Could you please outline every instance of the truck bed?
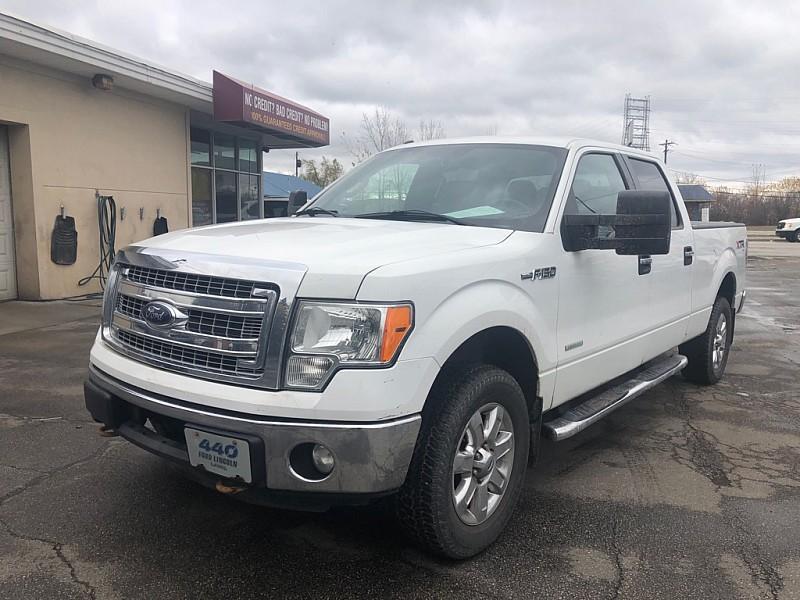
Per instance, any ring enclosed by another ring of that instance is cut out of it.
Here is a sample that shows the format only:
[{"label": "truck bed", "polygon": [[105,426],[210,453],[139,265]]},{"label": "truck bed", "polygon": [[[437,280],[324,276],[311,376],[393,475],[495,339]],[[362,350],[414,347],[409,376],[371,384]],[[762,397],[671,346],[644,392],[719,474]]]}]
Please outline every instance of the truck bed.
[{"label": "truck bed", "polygon": [[693,229],[697,230],[710,229],[714,229],[740,227],[747,227],[743,224],[734,222],[712,221],[708,222],[691,221],[691,225]]}]

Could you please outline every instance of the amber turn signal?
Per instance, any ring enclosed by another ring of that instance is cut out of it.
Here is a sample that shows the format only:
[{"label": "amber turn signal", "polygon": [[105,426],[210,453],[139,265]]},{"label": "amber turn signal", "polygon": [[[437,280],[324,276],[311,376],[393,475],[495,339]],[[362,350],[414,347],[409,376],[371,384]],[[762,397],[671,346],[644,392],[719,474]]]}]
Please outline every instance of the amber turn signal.
[{"label": "amber turn signal", "polygon": [[381,362],[388,362],[392,360],[404,340],[412,328],[413,321],[412,308],[408,305],[388,307],[385,319],[380,356]]}]

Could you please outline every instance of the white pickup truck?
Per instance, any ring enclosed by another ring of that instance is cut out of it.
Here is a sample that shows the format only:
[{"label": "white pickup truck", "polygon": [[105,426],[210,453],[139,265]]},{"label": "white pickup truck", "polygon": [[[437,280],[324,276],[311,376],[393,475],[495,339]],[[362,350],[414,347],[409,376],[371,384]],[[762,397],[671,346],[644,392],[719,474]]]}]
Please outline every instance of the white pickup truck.
[{"label": "white pickup truck", "polygon": [[343,176],[292,217],[179,230],[124,249],[118,255],[105,294],[102,325],[92,349],[84,398],[93,418],[140,447],[182,465],[186,473],[206,485],[253,502],[310,510],[392,496],[402,528],[429,550],[452,559],[472,556],[492,543],[508,523],[543,434],[557,441],[569,437],[675,373],[701,384],[713,384],[723,376],[745,287],[746,230],[735,223],[690,223],[678,189],[654,156],[631,148],[583,140],[494,137],[409,144],[380,153]]},{"label": "white pickup truck", "polygon": [[796,218],[792,219],[780,220],[776,227],[776,236],[787,240],[791,242],[800,242],[800,218]]}]

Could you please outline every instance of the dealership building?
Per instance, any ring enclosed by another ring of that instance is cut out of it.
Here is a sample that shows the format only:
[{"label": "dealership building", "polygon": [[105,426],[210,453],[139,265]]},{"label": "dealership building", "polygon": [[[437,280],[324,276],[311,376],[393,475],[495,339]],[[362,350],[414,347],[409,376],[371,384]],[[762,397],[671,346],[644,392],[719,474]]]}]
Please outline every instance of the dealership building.
[{"label": "dealership building", "polygon": [[320,147],[329,144],[329,120],[316,112],[284,98],[215,71],[210,84],[58,30],[0,13],[0,299],[56,299],[100,291],[98,278],[81,287],[77,282],[93,273],[101,257],[101,226],[109,230],[110,196],[114,199],[117,248],[153,235],[156,220],[172,229],[264,217],[265,205],[262,175],[262,153],[271,149]]}]

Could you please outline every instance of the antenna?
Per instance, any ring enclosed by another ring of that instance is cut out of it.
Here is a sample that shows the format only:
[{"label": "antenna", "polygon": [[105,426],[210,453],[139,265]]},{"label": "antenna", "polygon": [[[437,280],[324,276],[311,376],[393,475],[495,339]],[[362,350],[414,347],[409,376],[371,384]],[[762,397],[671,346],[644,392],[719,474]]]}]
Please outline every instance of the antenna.
[{"label": "antenna", "polygon": [[624,107],[622,144],[632,147],[648,151],[650,150],[649,129],[650,95],[643,98],[633,98],[630,93],[626,93]]}]

